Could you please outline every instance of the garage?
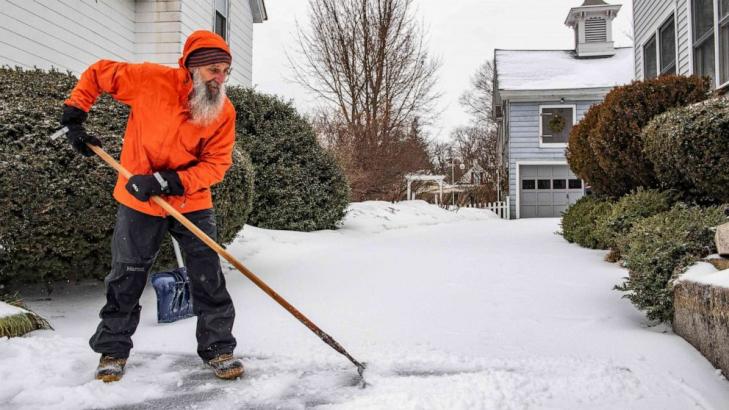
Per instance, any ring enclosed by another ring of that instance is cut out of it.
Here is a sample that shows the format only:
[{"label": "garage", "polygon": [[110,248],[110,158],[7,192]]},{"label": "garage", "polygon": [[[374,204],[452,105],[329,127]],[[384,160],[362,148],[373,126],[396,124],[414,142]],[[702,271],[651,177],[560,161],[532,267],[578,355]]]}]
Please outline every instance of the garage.
[{"label": "garage", "polygon": [[518,205],[520,218],[551,217],[561,217],[561,213],[570,205],[574,203],[584,195],[584,186],[582,181],[566,165],[519,165],[519,190]]}]

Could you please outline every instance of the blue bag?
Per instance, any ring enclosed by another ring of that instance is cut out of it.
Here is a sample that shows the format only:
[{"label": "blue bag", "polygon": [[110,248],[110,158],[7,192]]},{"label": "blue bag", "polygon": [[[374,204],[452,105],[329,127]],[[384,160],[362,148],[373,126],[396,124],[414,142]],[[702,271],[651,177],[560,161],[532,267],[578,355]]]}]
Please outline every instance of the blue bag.
[{"label": "blue bag", "polygon": [[152,286],[154,287],[157,298],[157,313],[158,323],[168,323],[194,316],[192,300],[190,289],[189,280],[186,269],[183,265],[179,246],[173,238],[173,245],[174,245],[179,267],[169,272],[159,272],[152,274],[151,279]]}]

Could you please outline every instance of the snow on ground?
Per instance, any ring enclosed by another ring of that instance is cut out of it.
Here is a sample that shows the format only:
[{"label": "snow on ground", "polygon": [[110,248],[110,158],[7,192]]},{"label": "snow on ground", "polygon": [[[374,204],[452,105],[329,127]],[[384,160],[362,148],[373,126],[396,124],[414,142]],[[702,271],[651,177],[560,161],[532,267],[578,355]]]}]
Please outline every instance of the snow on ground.
[{"label": "snow on ground", "polygon": [[194,319],[163,325],[157,325],[154,292],[147,288],[141,302],[144,307],[125,378],[109,386],[92,379],[97,357],[86,345],[97,324],[97,313],[103,302],[103,289],[95,283],[52,294],[50,300],[30,298],[30,307],[50,319],[56,331],[35,331],[28,337],[0,340],[0,407],[13,409],[158,408],[233,409],[241,408],[326,409],[726,409],[729,402],[729,385],[703,357],[685,341],[664,328],[648,328],[641,314],[611,288],[627,274],[616,265],[603,262],[604,252],[578,248],[554,233],[560,229],[558,219],[503,221],[487,211],[465,210],[453,213],[420,202],[353,204],[341,230],[310,233],[274,231],[246,227],[229,249],[279,293],[343,345],[356,358],[369,364],[366,389],[359,388],[354,366],[311,333],[241,275],[228,267],[226,277],[238,311],[234,332],[247,367],[246,377],[234,382],[216,381],[195,355]]}]

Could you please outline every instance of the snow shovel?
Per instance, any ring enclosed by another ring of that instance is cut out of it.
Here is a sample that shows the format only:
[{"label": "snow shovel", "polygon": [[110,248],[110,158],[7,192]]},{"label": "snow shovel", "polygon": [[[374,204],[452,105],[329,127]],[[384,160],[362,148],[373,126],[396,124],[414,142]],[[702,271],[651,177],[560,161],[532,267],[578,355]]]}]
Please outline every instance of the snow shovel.
[{"label": "snow shovel", "polygon": [[[328,334],[322,330],[265,283],[233,256],[179,212],[160,196],[153,196],[149,199],[156,203],[208,246],[234,266],[257,286],[272,298],[327,344],[354,364],[360,377],[360,386],[364,388],[366,384],[363,374],[367,364],[358,361],[354,358],[337,342]],[[134,175],[126,169],[99,146],[88,144],[86,145],[109,165],[126,178],[130,178]],[[54,140],[68,132],[68,127],[63,127],[50,136]]]},{"label": "snow shovel", "polygon": [[151,275],[151,281],[157,297],[157,315],[158,323],[170,323],[179,320],[195,316],[192,309],[192,301],[188,276],[183,261],[178,242],[171,237],[178,265],[178,268],[165,272],[157,272]]}]

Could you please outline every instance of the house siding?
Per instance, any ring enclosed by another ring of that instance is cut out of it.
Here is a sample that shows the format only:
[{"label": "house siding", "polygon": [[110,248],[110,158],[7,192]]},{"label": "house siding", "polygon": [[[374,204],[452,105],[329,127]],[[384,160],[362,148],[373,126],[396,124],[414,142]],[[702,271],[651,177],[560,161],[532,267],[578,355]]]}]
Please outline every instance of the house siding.
[{"label": "house siding", "polygon": [[92,0],[64,0],[39,2],[23,0],[3,0],[3,5],[0,9],[0,64],[31,69],[35,67],[47,70],[53,68],[78,74],[94,61],[104,58],[120,60],[132,60],[134,56],[135,30],[134,0],[111,0],[100,2]]},{"label": "house siding", "polygon": [[643,63],[643,47],[653,34],[657,33],[659,28],[671,14],[675,12],[677,53],[677,73],[683,75],[689,75],[691,71],[691,60],[689,24],[689,0],[634,0],[633,4],[635,55],[635,77],[641,80],[645,79]]},{"label": "house siding", "polygon": [[539,106],[544,105],[576,105],[576,121],[579,122],[591,105],[601,102],[598,98],[594,100],[580,101],[566,101],[562,103],[558,101],[522,102],[509,102],[508,107],[508,135],[507,139],[509,156],[508,160],[509,184],[509,193],[511,208],[511,215],[516,216],[517,202],[516,194],[518,190],[517,171],[517,162],[534,161],[566,162],[565,148],[543,148],[539,146]]},{"label": "house siding", "polygon": [[[186,38],[192,31],[200,29],[213,30],[214,14],[213,0],[64,0],[50,0],[41,2],[21,0],[2,0],[0,11],[0,65],[17,66],[27,69],[35,67],[47,70],[53,68],[78,75],[94,62],[100,59],[137,62],[148,61],[176,67]],[[248,0],[231,0],[228,20],[229,28],[229,42],[233,56],[233,72],[229,84],[252,86],[252,42],[253,20]]]}]

